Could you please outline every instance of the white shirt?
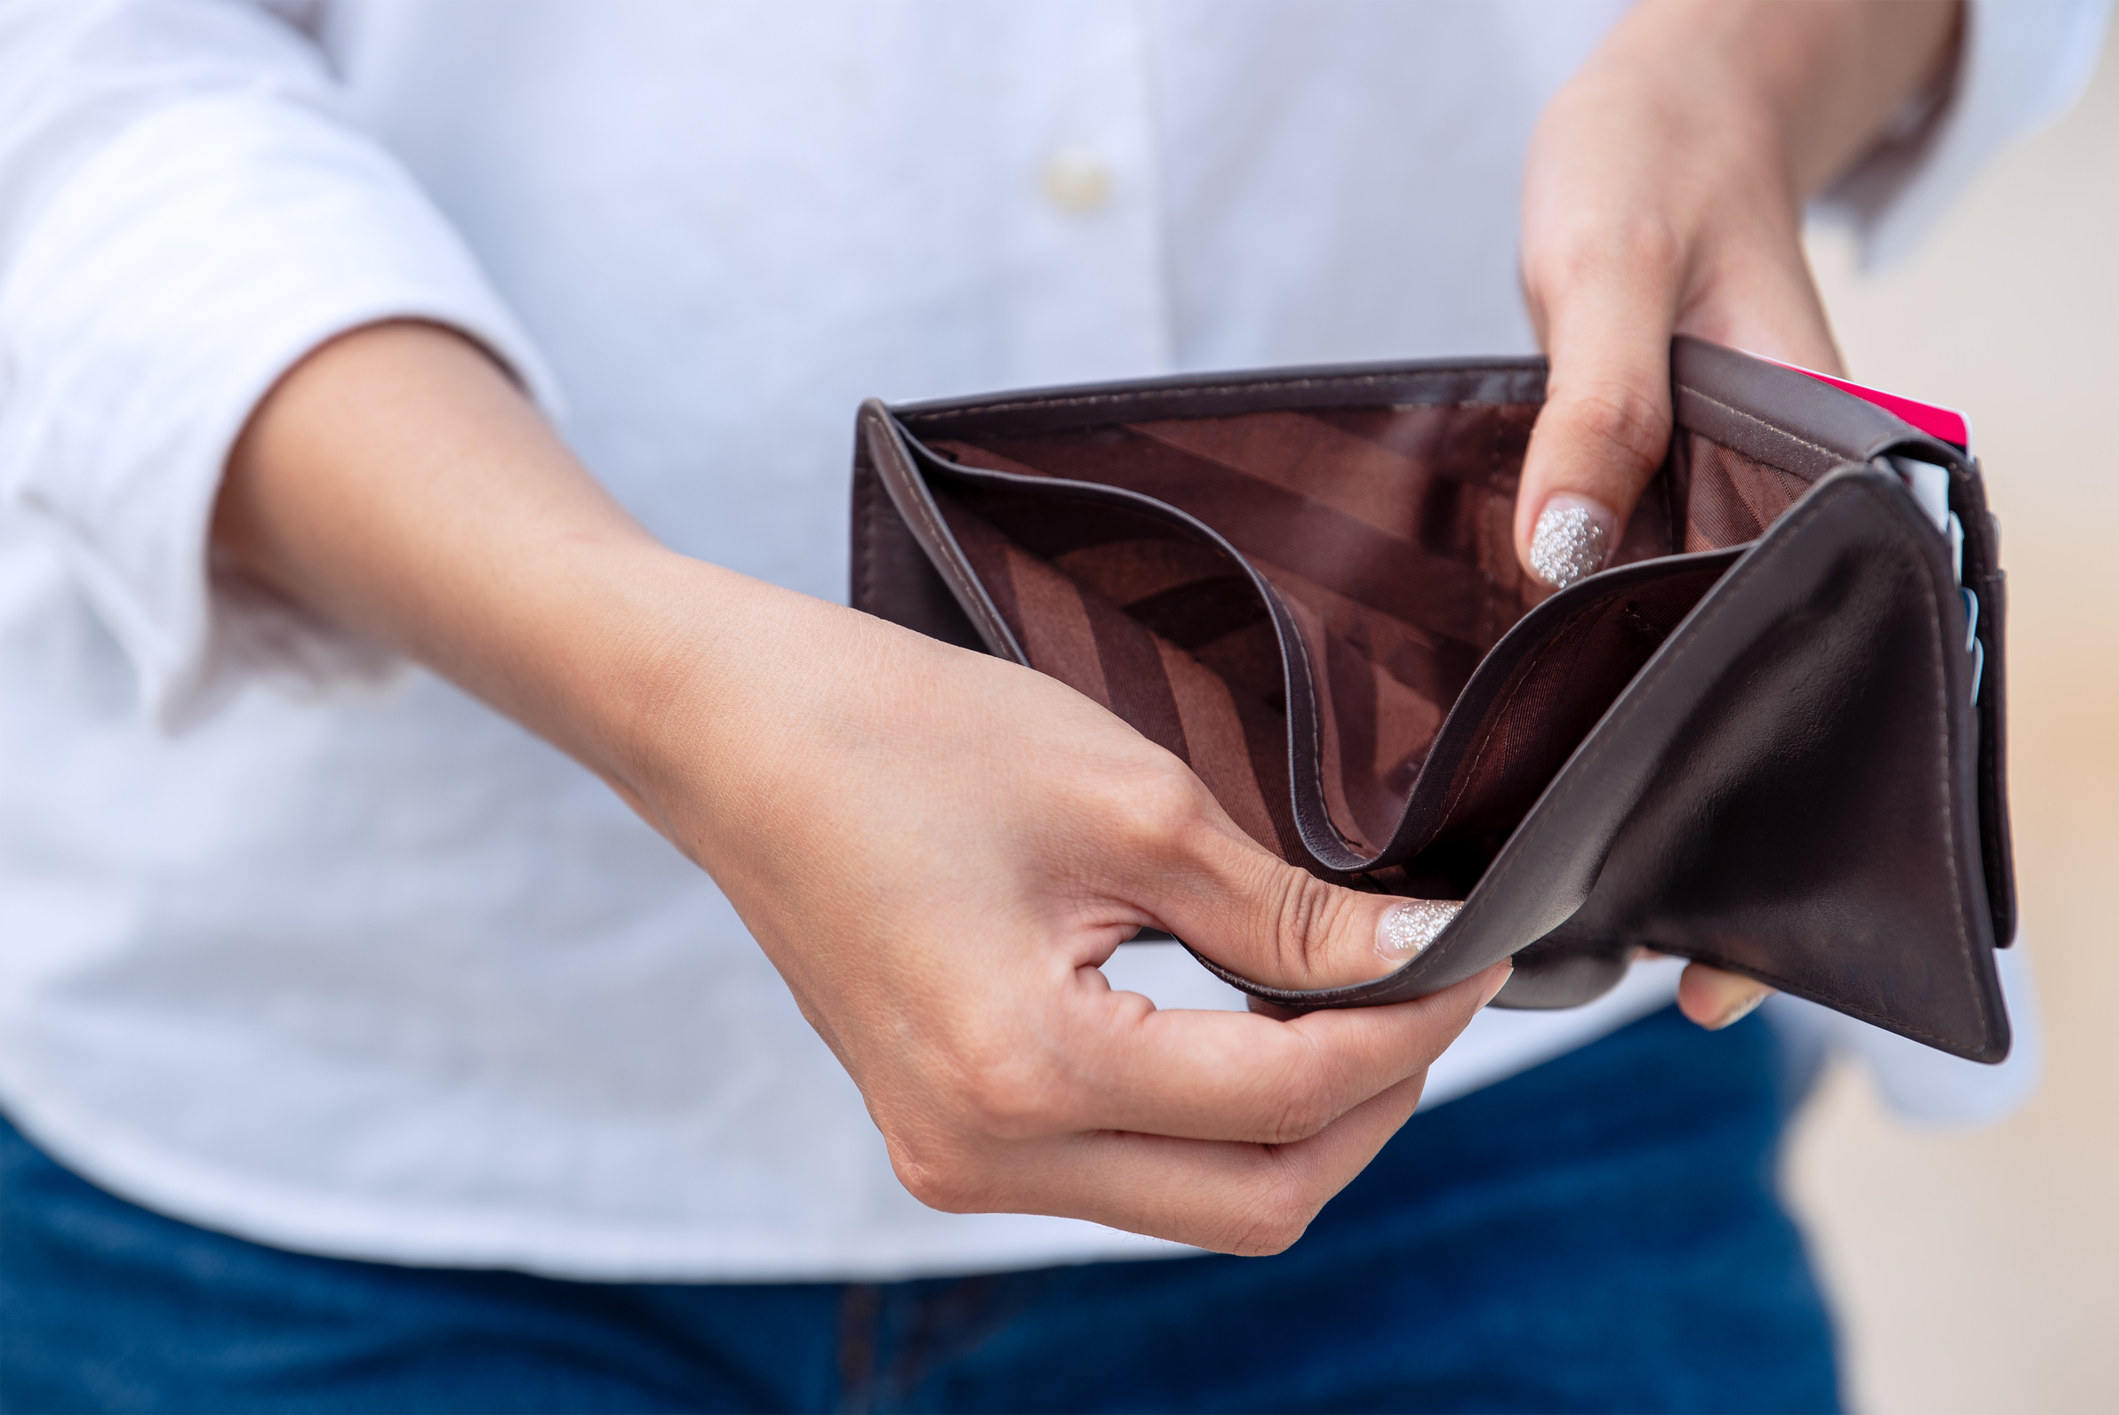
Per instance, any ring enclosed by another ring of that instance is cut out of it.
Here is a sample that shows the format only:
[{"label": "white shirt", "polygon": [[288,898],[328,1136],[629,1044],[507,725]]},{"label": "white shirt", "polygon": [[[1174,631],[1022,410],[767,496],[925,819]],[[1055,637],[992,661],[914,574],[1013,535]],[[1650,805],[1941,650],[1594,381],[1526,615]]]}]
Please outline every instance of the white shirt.
[{"label": "white shirt", "polygon": [[[126,1197],[195,1222],[298,1249],[418,1263],[500,1265],[578,1277],[749,1279],[911,1275],[1171,1250],[1081,1222],[929,1212],[900,1189],[859,1097],[714,887],[581,769],[458,691],[300,615],[212,588],[205,527],[226,448],[265,388],[323,338],[380,317],[421,316],[468,331],[514,367],[621,501],[673,547],[818,596],[843,596],[852,411],[864,395],[904,399],[1185,369],[1530,350],[1515,272],[1519,163],[1536,115],[1613,19],[1615,3],[1410,6],[1254,3],[446,4],[359,0],[267,10],[209,0],[15,0],[0,7],[0,1107],[71,1167]],[[2064,107],[2089,73],[2102,7],[1979,8],[1953,100],[1840,191],[1874,244],[1899,245],[1988,154]],[[1612,999],[1568,1014],[1485,1014],[1433,1074],[1432,1102],[1575,1046],[1669,999],[1669,970],[1643,969]],[[1114,966],[1167,1003],[1224,997],[1173,951],[1144,949]]]}]

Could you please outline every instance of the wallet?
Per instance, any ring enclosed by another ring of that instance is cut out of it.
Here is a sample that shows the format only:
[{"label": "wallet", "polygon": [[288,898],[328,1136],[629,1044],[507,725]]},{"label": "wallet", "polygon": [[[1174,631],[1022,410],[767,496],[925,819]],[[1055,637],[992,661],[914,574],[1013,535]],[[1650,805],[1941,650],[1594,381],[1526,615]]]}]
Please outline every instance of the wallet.
[{"label": "wallet", "polygon": [[1998,1063],[2011,1037],[1992,950],[2012,940],[2015,907],[2003,754],[2003,577],[1979,468],[1967,449],[1807,372],[1682,336],[1671,351],[1675,427],[1667,457],[1600,571],[1557,593],[1519,567],[1511,532],[1519,472],[1547,379],[1542,359],[1424,362],[1185,377],[860,409],[854,463],[851,588],[854,607],[947,642],[1014,660],[1070,684],[1188,763],[1240,828],[1283,859],[1353,889],[1463,903],[1435,937],[1394,973],[1363,984],[1303,992],[1266,986],[1199,960],[1272,1010],[1385,1004],[1436,992],[1510,956],[1515,968],[1496,1006],[1574,1007],[1614,987],[1641,948],[1720,966],[1961,1057]]}]

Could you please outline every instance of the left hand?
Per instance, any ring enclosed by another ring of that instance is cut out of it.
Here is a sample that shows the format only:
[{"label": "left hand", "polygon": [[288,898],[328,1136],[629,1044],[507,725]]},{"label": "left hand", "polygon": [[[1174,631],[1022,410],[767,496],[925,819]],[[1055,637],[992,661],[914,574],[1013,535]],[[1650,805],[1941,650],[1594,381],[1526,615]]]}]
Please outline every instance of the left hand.
[{"label": "left hand", "polygon": [[[1682,332],[1836,374],[1843,367],[1801,243],[1804,204],[1872,144],[1899,107],[1938,85],[1955,50],[1959,4],[1855,0],[1837,4],[1647,0],[1627,15],[1545,111],[1531,143],[1524,188],[1523,278],[1530,314],[1551,362],[1547,400],[1530,441],[1513,526],[1519,557],[1541,580],[1565,584],[1601,567],[1639,496],[1663,461],[1672,428],[1668,358],[1672,333]],[[1695,963],[1686,968],[1678,999],[1686,1016],[1708,1028],[1727,1026],[1755,1008],[1771,990],[1750,979]]]}]

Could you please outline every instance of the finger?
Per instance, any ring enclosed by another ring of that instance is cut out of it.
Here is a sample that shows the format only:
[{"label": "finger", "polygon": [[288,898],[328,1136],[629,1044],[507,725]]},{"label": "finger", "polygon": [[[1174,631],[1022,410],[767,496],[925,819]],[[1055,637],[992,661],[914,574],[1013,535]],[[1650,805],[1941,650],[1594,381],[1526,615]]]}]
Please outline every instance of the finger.
[{"label": "finger", "polygon": [[1284,1022],[1248,1013],[1198,1010],[1148,1010],[1123,993],[1087,1003],[1099,1011],[1086,1044],[1078,1048],[1069,1114],[1049,1117],[1050,1129],[1129,1131],[1185,1138],[1282,1144],[1312,1137],[1378,1094],[1424,1072],[1503,985],[1511,968],[1505,961],[1437,994],[1400,1004],[1318,1012]]},{"label": "finger", "polygon": [[1668,352],[1678,299],[1677,269],[1666,261],[1591,259],[1542,300],[1550,365],[1546,401],[1532,432],[1518,491],[1514,537],[1525,566],[1544,583],[1562,588],[1604,567],[1617,546],[1634,505],[1664,459],[1671,427]]},{"label": "finger", "polygon": [[1707,1030],[1719,1030],[1734,1024],[1759,1006],[1775,990],[1750,978],[1695,962],[1687,965],[1680,979],[1678,997],[1679,1008],[1686,1017]]},{"label": "finger", "polygon": [[1369,1099],[1314,1136],[1285,1145],[1253,1145],[1115,1132],[1084,1135],[1031,1148],[995,1190],[1006,1197],[991,1207],[1086,1218],[1114,1227],[1232,1254],[1261,1255],[1282,1251],[1299,1238],[1319,1209],[1363,1169],[1414,1112],[1424,1079],[1414,1076]]},{"label": "finger", "polygon": [[1155,914],[1159,925],[1224,967],[1265,985],[1301,990],[1340,986],[1380,977],[1422,952],[1454,914],[1458,902],[1414,900],[1352,890],[1326,882],[1269,854],[1225,820],[1202,815],[1196,823],[1165,834],[1158,849],[1143,854],[1130,891],[1135,900]]}]

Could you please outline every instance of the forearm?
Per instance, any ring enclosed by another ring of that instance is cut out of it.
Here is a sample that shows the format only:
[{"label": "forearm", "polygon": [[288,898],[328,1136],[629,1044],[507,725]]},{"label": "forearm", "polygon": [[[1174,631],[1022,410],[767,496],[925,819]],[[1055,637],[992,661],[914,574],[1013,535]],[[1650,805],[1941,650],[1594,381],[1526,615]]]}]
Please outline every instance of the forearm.
[{"label": "forearm", "polygon": [[445,330],[415,323],[364,327],[322,347],[294,369],[259,406],[229,461],[213,524],[217,552],[296,601],[421,661],[573,754],[639,804],[636,784],[676,677],[696,688],[716,653],[741,654],[729,638],[757,631],[755,600],[794,597],[661,548],[576,461],[524,396],[477,346]]}]

